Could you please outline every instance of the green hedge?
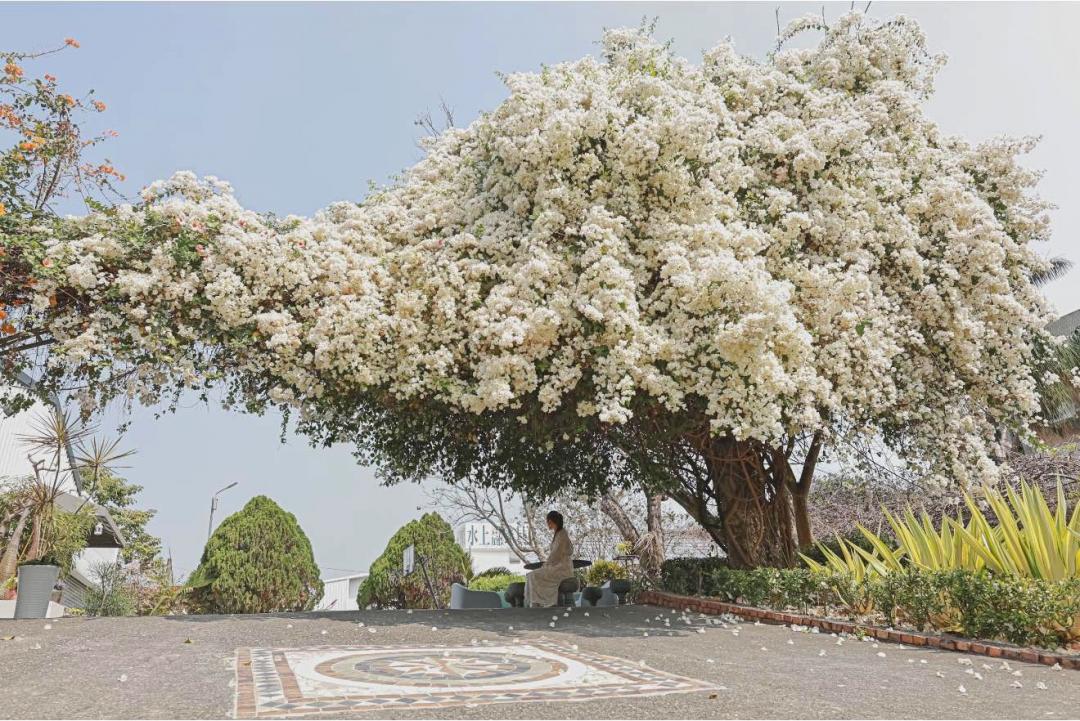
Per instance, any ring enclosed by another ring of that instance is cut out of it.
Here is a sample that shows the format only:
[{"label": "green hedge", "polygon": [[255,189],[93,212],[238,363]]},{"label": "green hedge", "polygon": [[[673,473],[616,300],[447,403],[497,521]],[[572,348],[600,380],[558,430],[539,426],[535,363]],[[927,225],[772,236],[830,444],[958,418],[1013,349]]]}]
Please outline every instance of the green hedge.
[{"label": "green hedge", "polygon": [[512,583],[519,582],[524,582],[524,576],[508,573],[507,574],[489,575],[479,575],[474,577],[469,584],[469,588],[473,590],[486,591],[505,591],[508,586]]},{"label": "green hedge", "polygon": [[713,596],[731,602],[773,609],[830,615],[837,613],[884,625],[908,627],[923,631],[954,633],[968,637],[1055,648],[1080,638],[1080,579],[1057,583],[1022,577],[998,577],[984,571],[931,571],[912,569],[867,579],[857,584],[849,575],[813,573],[804,568],[788,569],[761,568],[749,570],[729,569],[720,559],[674,559],[663,564],[662,588],[676,594]]},{"label": "green hedge", "polygon": [[724,559],[713,557],[703,558],[677,558],[665,560],[661,568],[661,587],[672,592],[687,595],[713,595],[710,574],[713,569],[726,568]]}]

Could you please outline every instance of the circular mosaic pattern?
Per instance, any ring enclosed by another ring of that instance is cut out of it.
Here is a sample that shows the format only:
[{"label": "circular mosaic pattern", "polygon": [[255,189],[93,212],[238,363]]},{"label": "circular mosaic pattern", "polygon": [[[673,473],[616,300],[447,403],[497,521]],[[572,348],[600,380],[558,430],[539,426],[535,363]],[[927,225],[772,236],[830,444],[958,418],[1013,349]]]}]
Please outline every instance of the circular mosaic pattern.
[{"label": "circular mosaic pattern", "polygon": [[324,661],[315,668],[318,673],[337,679],[368,683],[404,686],[448,687],[488,686],[494,684],[518,684],[543,680],[566,672],[566,666],[557,660],[493,651],[472,651],[466,650],[446,652],[432,650],[407,652],[391,651],[368,654],[352,654]]}]

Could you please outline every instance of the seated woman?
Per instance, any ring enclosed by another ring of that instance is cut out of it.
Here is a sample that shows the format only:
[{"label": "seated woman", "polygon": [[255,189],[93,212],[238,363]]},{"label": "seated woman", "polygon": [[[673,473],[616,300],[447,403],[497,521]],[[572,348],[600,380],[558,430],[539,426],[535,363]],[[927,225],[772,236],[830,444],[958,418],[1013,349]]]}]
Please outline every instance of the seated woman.
[{"label": "seated woman", "polygon": [[525,607],[544,606],[555,606],[558,601],[558,587],[563,580],[574,577],[572,542],[563,526],[563,517],[558,511],[550,511],[546,517],[548,528],[554,532],[546,561],[542,567],[527,574],[525,584]]}]

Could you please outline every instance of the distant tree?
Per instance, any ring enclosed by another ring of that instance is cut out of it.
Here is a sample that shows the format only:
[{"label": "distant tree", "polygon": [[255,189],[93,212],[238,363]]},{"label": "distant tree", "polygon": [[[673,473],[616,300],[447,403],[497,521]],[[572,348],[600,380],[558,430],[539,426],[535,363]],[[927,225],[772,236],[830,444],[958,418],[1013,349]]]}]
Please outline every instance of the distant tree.
[{"label": "distant tree", "polygon": [[115,474],[105,473],[100,478],[92,497],[94,501],[107,509],[123,535],[125,544],[121,553],[125,562],[137,561],[140,567],[145,569],[160,561],[161,539],[147,532],[146,526],[157,513],[155,509],[136,509],[137,496],[144,488],[140,485],[134,484]]},{"label": "distant tree", "polygon": [[362,608],[370,606],[385,607],[433,608],[432,600],[418,562],[415,573],[404,577],[402,566],[404,549],[414,544],[417,556],[423,558],[425,570],[435,589],[440,605],[444,607],[448,604],[451,584],[455,582],[465,582],[472,576],[471,557],[456,543],[451,526],[437,513],[427,513],[417,520],[410,521],[392,536],[385,550],[371,565],[369,575],[361,585],[357,597],[357,603]]},{"label": "distant tree", "polygon": [[192,605],[199,610],[212,613],[255,613],[310,610],[322,598],[323,586],[310,543],[293,514],[286,512],[267,496],[256,496],[247,503],[242,510],[226,518],[214,532],[207,543],[199,566],[188,581]]}]

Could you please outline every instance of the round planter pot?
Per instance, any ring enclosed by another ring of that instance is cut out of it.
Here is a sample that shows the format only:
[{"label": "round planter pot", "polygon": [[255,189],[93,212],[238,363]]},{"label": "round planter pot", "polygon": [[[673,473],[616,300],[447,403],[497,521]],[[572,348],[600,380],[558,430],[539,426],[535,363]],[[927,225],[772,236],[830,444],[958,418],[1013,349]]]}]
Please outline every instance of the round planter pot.
[{"label": "round planter pot", "polygon": [[51,565],[23,565],[18,568],[18,590],[14,615],[14,619],[46,618],[52,593],[58,577],[59,567]]}]

